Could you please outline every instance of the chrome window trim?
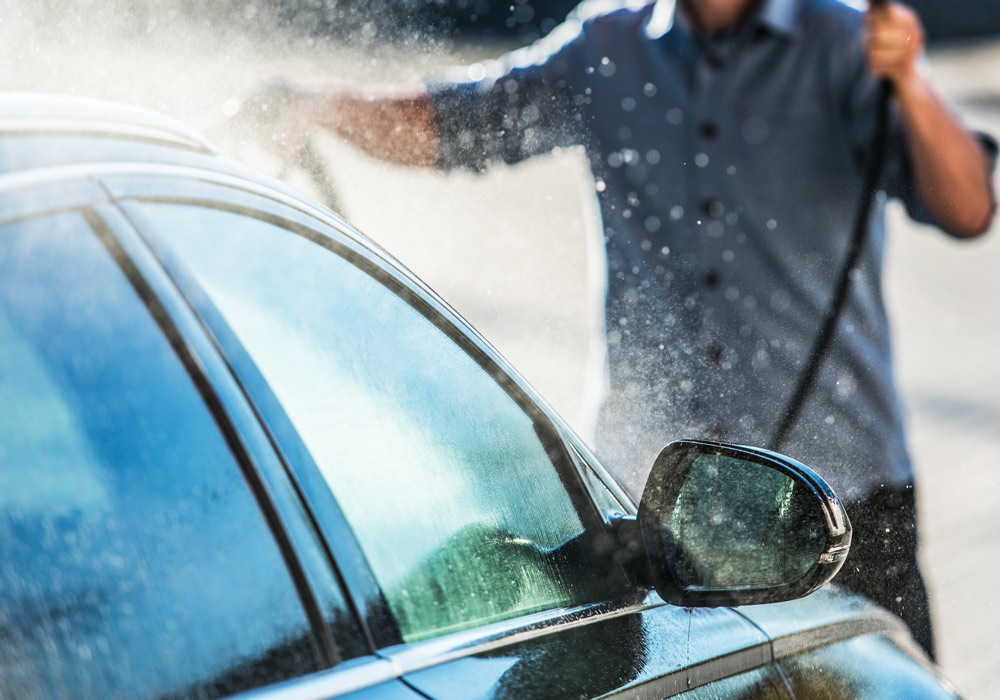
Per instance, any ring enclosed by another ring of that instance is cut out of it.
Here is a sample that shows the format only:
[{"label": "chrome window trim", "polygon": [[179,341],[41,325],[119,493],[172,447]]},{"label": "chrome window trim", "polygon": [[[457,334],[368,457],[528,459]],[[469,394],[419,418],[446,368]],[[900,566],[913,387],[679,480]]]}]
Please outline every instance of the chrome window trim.
[{"label": "chrome window trim", "polygon": [[[278,180],[261,175],[238,163],[225,158],[219,158],[217,164],[221,169],[210,169],[201,164],[166,164],[137,161],[112,161],[48,166],[0,174],[0,192],[13,188],[71,179],[96,179],[125,175],[146,175],[185,178],[222,185],[256,194],[302,211],[325,223],[349,234],[370,249],[397,262],[387,251],[357,232],[345,221]],[[115,198],[139,197],[132,187],[115,187],[120,183],[108,183]],[[225,172],[222,168],[228,168],[233,172]]]},{"label": "chrome window trim", "polygon": [[481,654],[579,627],[638,613],[667,605],[655,592],[649,591],[641,600],[623,603],[607,602],[547,610],[419,642],[399,645],[382,649],[380,653],[395,663],[405,675],[464,658]]}]

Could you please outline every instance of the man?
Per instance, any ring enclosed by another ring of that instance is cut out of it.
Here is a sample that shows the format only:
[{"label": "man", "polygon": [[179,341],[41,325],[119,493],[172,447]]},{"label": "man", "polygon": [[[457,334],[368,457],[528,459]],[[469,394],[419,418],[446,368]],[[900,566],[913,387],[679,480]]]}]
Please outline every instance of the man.
[{"label": "man", "polygon": [[[878,77],[891,81],[894,103],[883,189],[903,201],[911,215],[959,237],[975,237],[987,230],[996,207],[990,177],[996,145],[965,130],[938,98],[921,70],[925,35],[915,12],[896,2],[863,14],[833,0],[682,0],[643,3],[588,2],[545,40],[488,64],[473,66],[419,94],[369,97],[330,92],[299,95],[299,118],[337,131],[377,156],[403,164],[482,169],[495,160],[512,163],[566,144],[586,146],[601,204],[607,253],[606,329],[611,383],[598,432],[598,452],[631,492],[637,495],[659,447],[673,436],[708,437],[750,444],[768,444],[793,393],[832,296],[859,203],[875,127]],[[917,566],[913,479],[892,372],[888,324],[881,295],[885,200],[880,198],[835,338],[799,418],[780,449],[820,470],[846,502],[855,526],[855,546],[838,581],[868,595],[903,617],[931,656],[933,647],[927,598]]]}]

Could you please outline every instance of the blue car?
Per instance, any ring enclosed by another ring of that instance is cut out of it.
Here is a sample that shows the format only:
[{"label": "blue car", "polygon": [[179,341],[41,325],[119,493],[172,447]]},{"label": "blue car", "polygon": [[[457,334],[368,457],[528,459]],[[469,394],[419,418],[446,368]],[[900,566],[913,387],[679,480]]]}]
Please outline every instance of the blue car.
[{"label": "blue car", "polygon": [[763,450],[694,439],[670,442],[657,459],[639,504],[634,503],[567,426],[493,348],[430,289],[344,220],[289,188],[221,156],[202,136],[167,118],[136,108],[71,98],[6,94],[0,105],[0,698],[202,698],[423,700],[601,698],[769,699],[814,698],[955,698],[899,620],[867,601],[826,584],[849,556],[849,516],[821,477],[796,461]]}]

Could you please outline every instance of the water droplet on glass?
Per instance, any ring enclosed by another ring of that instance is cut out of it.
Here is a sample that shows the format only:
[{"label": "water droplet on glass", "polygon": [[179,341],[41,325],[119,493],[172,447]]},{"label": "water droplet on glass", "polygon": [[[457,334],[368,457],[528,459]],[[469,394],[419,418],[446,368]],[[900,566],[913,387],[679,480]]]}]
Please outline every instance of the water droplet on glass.
[{"label": "water droplet on glass", "polygon": [[666,117],[667,121],[672,125],[680,125],[683,121],[683,113],[681,109],[675,107],[668,110]]},{"label": "water droplet on glass", "polygon": [[710,161],[709,156],[703,152],[696,155],[694,161],[696,165],[701,168],[707,167]]}]

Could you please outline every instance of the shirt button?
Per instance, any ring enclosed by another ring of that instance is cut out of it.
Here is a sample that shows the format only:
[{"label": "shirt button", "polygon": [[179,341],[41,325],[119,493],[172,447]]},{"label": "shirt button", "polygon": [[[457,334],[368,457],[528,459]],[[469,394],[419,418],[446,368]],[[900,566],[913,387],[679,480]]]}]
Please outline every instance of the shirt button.
[{"label": "shirt button", "polygon": [[712,198],[714,199],[708,199],[703,202],[703,212],[709,217],[715,219],[723,217],[725,213],[725,207],[719,200]]},{"label": "shirt button", "polygon": [[720,364],[724,353],[724,348],[720,345],[714,342],[708,349],[708,356],[711,362],[715,364]]},{"label": "shirt button", "polygon": [[699,133],[702,138],[707,141],[713,141],[718,137],[719,129],[715,122],[706,120],[699,125]]},{"label": "shirt button", "polygon": [[708,66],[713,70],[718,71],[723,67],[724,61],[721,55],[713,52],[706,54],[705,59]]}]

